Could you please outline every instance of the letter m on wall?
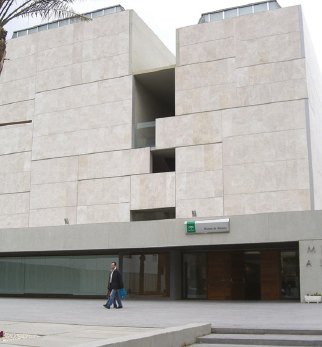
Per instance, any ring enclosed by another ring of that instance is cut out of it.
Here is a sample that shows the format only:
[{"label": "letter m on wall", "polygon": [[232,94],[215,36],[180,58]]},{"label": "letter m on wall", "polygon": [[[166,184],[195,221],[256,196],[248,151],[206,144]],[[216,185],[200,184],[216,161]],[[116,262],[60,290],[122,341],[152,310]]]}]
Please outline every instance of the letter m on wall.
[{"label": "letter m on wall", "polygon": [[314,246],[312,247],[308,246],[307,254],[308,253],[315,253],[315,247]]}]

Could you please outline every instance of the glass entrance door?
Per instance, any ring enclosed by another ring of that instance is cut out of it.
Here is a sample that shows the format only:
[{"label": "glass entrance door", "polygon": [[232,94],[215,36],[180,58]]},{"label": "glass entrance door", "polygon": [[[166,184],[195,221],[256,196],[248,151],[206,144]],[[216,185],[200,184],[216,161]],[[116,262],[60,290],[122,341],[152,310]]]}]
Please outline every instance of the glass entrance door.
[{"label": "glass entrance door", "polygon": [[206,299],[207,292],[206,289],[207,265],[207,258],[206,254],[191,253],[193,254],[184,254],[183,259],[183,268],[184,272],[183,281],[183,299]]}]

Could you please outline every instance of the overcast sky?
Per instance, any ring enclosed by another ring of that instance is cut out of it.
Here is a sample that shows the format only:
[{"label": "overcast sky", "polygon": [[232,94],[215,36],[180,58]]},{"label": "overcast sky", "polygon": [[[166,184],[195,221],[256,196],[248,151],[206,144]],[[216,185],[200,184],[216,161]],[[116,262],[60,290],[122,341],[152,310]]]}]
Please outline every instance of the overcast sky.
[{"label": "overcast sky", "polygon": [[[251,3],[257,1],[247,0],[192,0],[188,1],[178,0],[164,0],[160,1],[142,0],[85,0],[74,5],[75,10],[82,13],[91,11],[97,9],[121,4],[126,9],[133,9],[159,37],[174,54],[175,52],[175,47],[176,29],[185,26],[197,24],[202,13],[214,11],[222,9]],[[322,63],[322,41],[321,37],[322,31],[322,0],[304,0],[300,1],[290,0],[278,0],[279,4],[284,7],[302,4],[304,16],[307,22],[318,60],[321,67]],[[9,32],[8,39],[11,38],[13,30],[18,30],[38,24],[41,20],[28,19],[19,19],[7,25],[6,28]]]}]

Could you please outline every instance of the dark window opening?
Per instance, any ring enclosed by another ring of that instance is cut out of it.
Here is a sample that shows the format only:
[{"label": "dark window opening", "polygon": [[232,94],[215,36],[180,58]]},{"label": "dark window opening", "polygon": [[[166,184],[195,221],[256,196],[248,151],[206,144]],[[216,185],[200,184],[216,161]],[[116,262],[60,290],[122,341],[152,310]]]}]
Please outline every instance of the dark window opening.
[{"label": "dark window opening", "polygon": [[152,167],[152,173],[173,172],[175,171],[175,149],[171,149],[169,150],[168,150],[151,151]]},{"label": "dark window opening", "polygon": [[165,208],[146,210],[132,210],[131,213],[131,221],[143,221],[156,220],[171,219],[175,219],[175,209],[174,207],[172,208]]}]

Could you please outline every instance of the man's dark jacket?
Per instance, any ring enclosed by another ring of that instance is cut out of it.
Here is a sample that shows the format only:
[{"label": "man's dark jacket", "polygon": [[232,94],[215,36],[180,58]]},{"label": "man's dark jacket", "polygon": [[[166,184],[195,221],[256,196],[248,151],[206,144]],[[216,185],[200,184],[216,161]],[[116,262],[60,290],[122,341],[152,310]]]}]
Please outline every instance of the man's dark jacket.
[{"label": "man's dark jacket", "polygon": [[109,277],[109,284],[108,288],[109,290],[116,289],[120,289],[124,288],[124,287],[121,274],[118,269],[115,269],[112,276],[112,280],[110,283],[110,274]]}]

